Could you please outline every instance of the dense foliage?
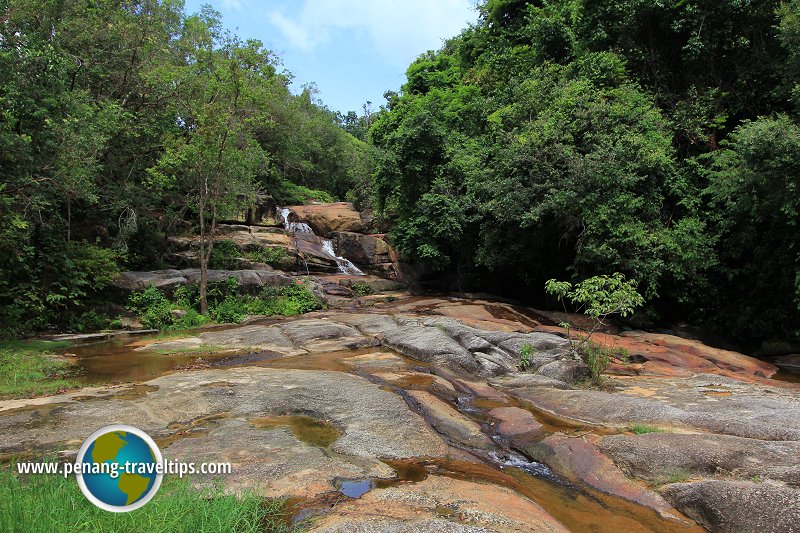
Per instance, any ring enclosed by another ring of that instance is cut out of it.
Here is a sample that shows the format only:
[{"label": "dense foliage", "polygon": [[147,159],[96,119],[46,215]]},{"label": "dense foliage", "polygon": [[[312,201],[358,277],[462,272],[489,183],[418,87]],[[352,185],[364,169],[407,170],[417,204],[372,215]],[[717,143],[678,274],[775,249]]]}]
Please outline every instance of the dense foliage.
[{"label": "dense foliage", "polygon": [[212,321],[220,323],[239,323],[249,315],[271,315],[290,316],[307,313],[322,308],[307,281],[299,280],[289,286],[277,287],[264,287],[257,296],[241,294],[236,279],[231,277],[224,281],[210,284],[208,291],[208,300],[209,308],[207,313],[200,313],[200,290],[197,284],[182,285],[175,290],[171,298],[156,287],[150,286],[130,294],[127,305],[128,310],[135,313],[144,327],[166,330],[183,330],[199,327]]},{"label": "dense foliage", "polygon": [[375,183],[378,207],[396,220],[391,236],[406,259],[430,263],[442,272],[457,273],[456,282],[521,293],[520,285],[539,298],[546,279],[580,279],[616,271],[640,281],[639,288],[649,302],[644,317],[654,321],[687,320],[708,325],[741,340],[798,335],[800,291],[800,243],[798,239],[798,108],[800,88],[800,1],[672,1],[488,0],[479,4],[480,22],[410,64],[401,94],[390,94],[387,108],[370,128],[369,139],[385,151],[378,164]]},{"label": "dense foliage", "polygon": [[215,221],[245,209],[255,194],[271,196],[278,204],[342,198],[368,184],[374,149],[343,130],[340,116],[321,105],[312,86],[296,96],[289,89],[291,74],[281,68],[280,60],[256,41],[243,42],[223,30],[217,13],[209,9],[187,16],[181,0],[6,0],[0,3],[0,216],[0,332],[23,333],[49,328],[89,329],[103,324],[92,308],[109,299],[103,295],[117,270],[160,267],[165,234],[188,225],[213,227]]}]

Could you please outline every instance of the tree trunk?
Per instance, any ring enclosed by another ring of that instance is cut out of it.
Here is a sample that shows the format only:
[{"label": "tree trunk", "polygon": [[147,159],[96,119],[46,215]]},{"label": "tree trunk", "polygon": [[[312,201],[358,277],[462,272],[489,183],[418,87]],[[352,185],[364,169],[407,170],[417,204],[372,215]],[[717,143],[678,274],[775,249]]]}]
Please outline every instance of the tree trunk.
[{"label": "tree trunk", "polygon": [[200,268],[199,294],[200,302],[200,313],[205,315],[208,311],[207,293],[208,277],[208,261],[210,254],[206,254],[206,249],[205,212],[204,202],[200,208],[200,248],[199,252]]}]

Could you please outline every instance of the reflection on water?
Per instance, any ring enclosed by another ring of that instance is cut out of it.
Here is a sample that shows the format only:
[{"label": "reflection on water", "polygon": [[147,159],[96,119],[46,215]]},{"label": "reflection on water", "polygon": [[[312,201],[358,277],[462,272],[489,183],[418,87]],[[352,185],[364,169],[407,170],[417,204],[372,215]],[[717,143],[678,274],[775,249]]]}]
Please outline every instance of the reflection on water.
[{"label": "reflection on water", "polygon": [[90,384],[140,381],[152,379],[180,368],[185,368],[230,356],[230,354],[211,354],[199,352],[167,354],[150,351],[139,351],[135,349],[144,343],[141,337],[122,337],[102,342],[75,345],[63,352],[74,355],[75,368],[79,375],[75,378],[83,383]]},{"label": "reflection on water", "polygon": [[288,427],[299,441],[311,445],[326,448],[335,442],[343,434],[340,430],[327,421],[303,415],[283,415],[281,416],[275,416],[252,418],[248,420],[254,427],[261,429],[272,429],[278,427]]}]

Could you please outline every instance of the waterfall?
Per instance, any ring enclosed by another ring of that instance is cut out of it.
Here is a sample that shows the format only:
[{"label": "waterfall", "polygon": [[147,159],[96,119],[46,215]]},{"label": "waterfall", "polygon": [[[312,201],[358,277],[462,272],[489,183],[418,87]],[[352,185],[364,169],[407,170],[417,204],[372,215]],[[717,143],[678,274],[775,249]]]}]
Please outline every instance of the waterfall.
[{"label": "waterfall", "polygon": [[308,224],[301,222],[289,222],[289,216],[291,212],[288,208],[281,208],[280,214],[283,219],[283,224],[286,231],[290,233],[309,233],[313,234],[313,230]]},{"label": "waterfall", "polygon": [[[355,275],[365,275],[362,271],[346,258],[336,255],[332,241],[328,239],[321,239],[322,248],[326,254],[336,261],[340,273]],[[301,222],[290,222],[289,219],[291,212],[288,208],[281,208],[280,213],[283,220],[285,231],[292,234],[297,233],[308,233],[315,235],[312,228],[308,224]]]},{"label": "waterfall", "polygon": [[336,261],[340,272],[345,274],[364,275],[364,273],[350,261],[344,257],[338,256],[335,254],[332,241],[327,239],[322,239],[322,248]]}]

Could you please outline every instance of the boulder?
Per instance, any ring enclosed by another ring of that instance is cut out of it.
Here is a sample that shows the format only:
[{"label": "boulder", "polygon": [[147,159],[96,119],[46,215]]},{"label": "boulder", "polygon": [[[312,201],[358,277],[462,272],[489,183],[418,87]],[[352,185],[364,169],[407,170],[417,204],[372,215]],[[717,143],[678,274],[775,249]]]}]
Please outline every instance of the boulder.
[{"label": "boulder", "polygon": [[663,495],[676,507],[710,531],[719,532],[789,532],[796,531],[800,520],[800,490],[782,485],[770,483],[760,483],[740,481],[706,480],[700,482],[671,484],[662,489]]},{"label": "boulder", "polygon": [[543,428],[542,424],[538,422],[530,412],[517,407],[498,407],[489,411],[489,415],[498,421],[495,429],[504,436],[513,437],[530,433],[537,433],[541,432]]},{"label": "boulder", "polygon": [[383,263],[392,263],[390,255],[390,246],[382,239],[372,235],[365,235],[360,233],[335,231],[329,235],[334,241],[336,248],[338,254],[359,265],[373,265]]},{"label": "boulder", "polygon": [[[200,275],[200,270],[196,268],[180,270],[163,270],[144,272],[138,272],[128,271],[120,273],[114,283],[115,287],[127,292],[144,289],[148,286],[154,286],[170,294],[180,285],[199,283]],[[292,282],[292,278],[283,274],[266,270],[212,270],[208,270],[208,278],[210,283],[220,282],[232,277],[236,279],[242,292],[256,294],[265,286],[289,286]]]},{"label": "boulder", "polygon": [[165,291],[170,292],[179,286],[188,283],[182,272],[177,270],[168,269],[145,272],[135,272],[131,271],[121,272],[114,282],[114,286],[125,291],[130,291],[141,290],[149,286],[154,286]]},{"label": "boulder", "polygon": [[779,480],[800,486],[800,464],[796,461],[800,454],[800,441],[770,441],[726,435],[706,434],[691,434],[656,432],[642,435],[614,435],[603,438],[599,443],[599,448],[613,459],[617,465],[630,474],[656,483],[665,481],[677,473],[685,473],[694,477],[730,477],[742,479],[758,478]]},{"label": "boulder", "polygon": [[615,382],[617,392],[594,390],[563,390],[542,386],[522,387],[508,391],[518,398],[531,403],[537,408],[559,417],[577,422],[614,427],[629,427],[635,424],[647,424],[663,427],[685,428],[762,440],[800,440],[800,411],[797,407],[800,395],[797,390],[751,384],[716,375],[700,374],[687,378],[629,378]]},{"label": "boulder", "polygon": [[360,232],[364,229],[359,212],[354,209],[350,203],[341,202],[339,203],[306,205],[288,207],[296,220],[307,223],[317,235],[326,236],[330,233],[339,231],[348,232]]},{"label": "boulder", "polygon": [[353,287],[354,284],[365,284],[369,286],[370,292],[375,293],[394,291],[405,289],[405,284],[389,279],[384,279],[373,276],[352,276],[339,280],[339,284],[346,287]]},{"label": "boulder", "polygon": [[527,533],[565,533],[569,530],[538,504],[508,487],[473,480],[434,475],[429,475],[424,480],[413,483],[404,483],[368,492],[360,498],[341,502],[314,522],[311,531],[318,533],[415,533],[419,532],[460,533],[516,532]]},{"label": "boulder", "polygon": [[[17,410],[0,417],[0,454],[22,449],[53,450],[72,450],[95,429],[113,423],[133,424],[163,443],[160,448],[169,460],[232,462],[233,473],[215,478],[194,476],[192,482],[222,483],[230,493],[253,488],[266,497],[303,496],[309,498],[335,490],[336,479],[389,478],[395,474],[381,459],[402,459],[418,457],[442,457],[449,451],[441,438],[398,396],[363,378],[340,372],[247,367],[182,372],[164,376],[148,382],[148,393],[138,396],[102,394],[84,402],[79,395],[62,395],[51,398],[61,407],[44,417],[36,409]],[[341,435],[325,449],[302,440],[288,426],[260,428],[252,419],[301,415],[323,421],[339,430]]]}]

